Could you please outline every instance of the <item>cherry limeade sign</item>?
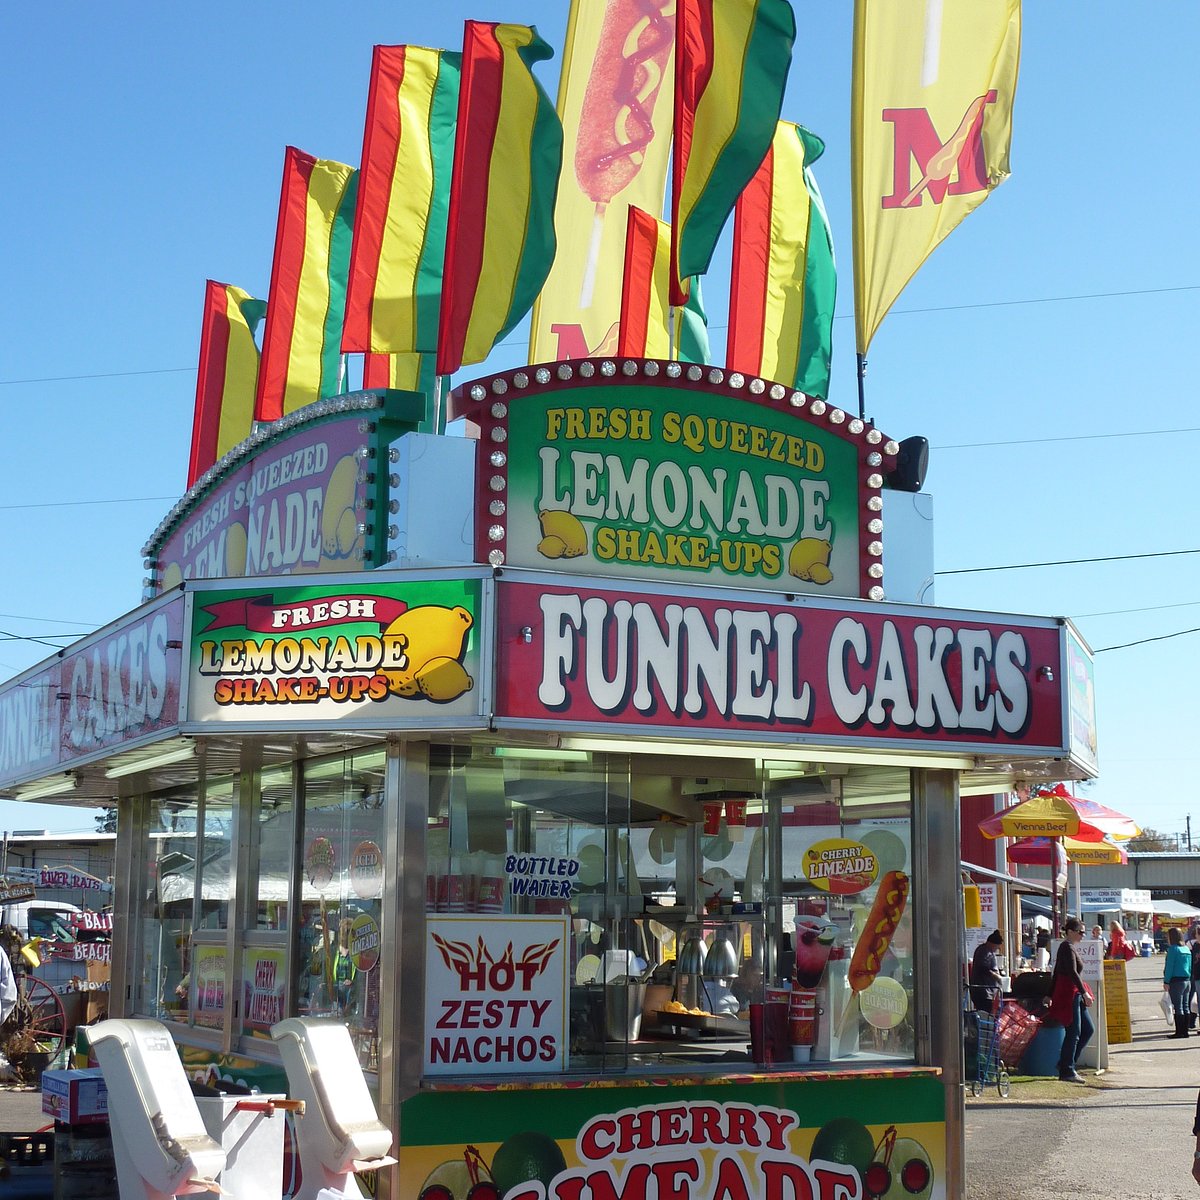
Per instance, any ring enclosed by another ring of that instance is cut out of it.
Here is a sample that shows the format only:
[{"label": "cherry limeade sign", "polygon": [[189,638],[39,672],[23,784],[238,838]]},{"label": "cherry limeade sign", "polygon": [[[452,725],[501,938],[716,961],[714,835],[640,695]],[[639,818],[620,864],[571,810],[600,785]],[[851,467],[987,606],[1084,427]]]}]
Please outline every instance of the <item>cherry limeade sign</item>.
[{"label": "cherry limeade sign", "polygon": [[[754,600],[698,598],[505,582],[499,582],[497,719],[597,723],[826,736],[848,745],[895,738],[967,745],[1062,748],[1064,735],[1060,680],[1061,631],[1054,621],[984,615],[977,622],[936,610],[845,609],[812,605],[778,606]],[[520,631],[533,632],[527,644]]]},{"label": "cherry limeade sign", "polygon": [[426,1074],[524,1074],[565,1070],[567,1053],[568,921],[565,916],[472,915],[427,917],[426,1005],[424,1069]]},{"label": "cherry limeade sign", "polygon": [[790,389],[714,369],[628,360],[531,368],[463,387],[454,396],[455,411],[480,425],[476,535],[479,561],[530,567],[564,567],[586,574],[722,583],[782,591],[863,596],[882,577],[881,500],[882,473],[894,463],[895,446],[864,422]]},{"label": "cherry limeade sign", "polygon": [[615,1086],[610,1076],[601,1087],[544,1085],[527,1088],[419,1093],[402,1104],[398,1179],[400,1200],[416,1200],[430,1187],[458,1176],[491,1183],[505,1200],[850,1200],[885,1197],[943,1200],[946,1196],[944,1096],[937,1072],[872,1072],[870,1077],[656,1079],[653,1087],[635,1079]]}]

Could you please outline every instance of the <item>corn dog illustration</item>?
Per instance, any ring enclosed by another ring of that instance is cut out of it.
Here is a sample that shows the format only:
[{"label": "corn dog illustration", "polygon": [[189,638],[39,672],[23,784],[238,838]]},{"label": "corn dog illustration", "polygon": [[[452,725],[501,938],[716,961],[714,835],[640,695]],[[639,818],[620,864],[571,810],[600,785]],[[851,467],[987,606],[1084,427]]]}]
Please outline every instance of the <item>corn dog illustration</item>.
[{"label": "corn dog illustration", "polygon": [[881,881],[849,965],[848,980],[852,993],[851,1001],[847,1006],[838,1029],[839,1040],[844,1035],[855,1012],[859,995],[875,981],[885,954],[905,909],[909,892],[909,876],[901,871],[893,870],[886,873]]},{"label": "corn dog illustration", "polygon": [[590,307],[600,243],[607,204],[636,178],[645,160],[645,153],[655,134],[652,117],[659,90],[667,74],[666,65],[674,43],[673,0],[608,0],[581,112],[574,164],[577,184],[596,207],[581,299],[581,308]]}]

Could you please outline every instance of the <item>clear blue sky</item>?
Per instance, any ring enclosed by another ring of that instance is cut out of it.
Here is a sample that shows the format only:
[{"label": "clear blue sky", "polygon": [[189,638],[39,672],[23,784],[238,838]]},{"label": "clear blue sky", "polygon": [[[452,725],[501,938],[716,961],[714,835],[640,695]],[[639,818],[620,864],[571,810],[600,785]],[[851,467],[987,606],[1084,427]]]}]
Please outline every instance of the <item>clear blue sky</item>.
[{"label": "clear blue sky", "polygon": [[[0,33],[8,52],[0,84],[7,185],[0,189],[6,285],[0,292],[0,522],[0,631],[57,645],[117,617],[140,599],[141,547],[184,486],[203,286],[209,276],[266,295],[284,145],[357,164],[372,44],[407,42],[457,48],[463,18],[531,22],[561,52],[566,0],[320,4],[308,0],[150,4],[4,5]],[[876,336],[869,361],[868,412],[888,435],[929,437],[937,570],[1188,550],[1200,546],[1195,481],[1198,317],[1200,312],[1194,74],[1200,5],[1092,3],[1084,8],[1035,0],[1027,4],[1009,181],[951,235],[906,290]],[[938,577],[940,606],[1070,616],[1096,651],[1101,777],[1089,795],[1173,833],[1200,810],[1191,774],[1199,633],[1166,637],[1200,625],[1200,554]],[[800,31],[784,116],[810,126],[829,146],[817,169],[833,223],[841,277],[832,401],[855,409],[849,199],[850,0],[795,3]],[[90,814],[0,803],[0,827],[92,828]],[[8,677],[53,652],[34,640],[0,640],[0,677]],[[723,346],[727,279],[714,275],[706,285],[715,346]],[[512,365],[523,351],[510,345],[490,365]],[[558,58],[541,75],[554,95]]]}]

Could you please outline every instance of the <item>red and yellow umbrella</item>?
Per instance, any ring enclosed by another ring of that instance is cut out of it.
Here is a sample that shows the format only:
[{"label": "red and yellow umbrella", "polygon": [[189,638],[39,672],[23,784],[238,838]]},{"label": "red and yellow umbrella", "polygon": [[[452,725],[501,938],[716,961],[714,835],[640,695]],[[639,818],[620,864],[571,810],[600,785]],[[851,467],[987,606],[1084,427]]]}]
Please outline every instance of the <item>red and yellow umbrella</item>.
[{"label": "red and yellow umbrella", "polygon": [[1072,795],[1059,783],[981,821],[978,828],[989,838],[1010,837],[1069,837],[1086,842],[1099,842],[1106,837],[1123,840],[1138,836],[1140,829],[1132,819],[1094,801]]},{"label": "red and yellow umbrella", "polygon": [[1059,839],[1042,836],[1022,838],[1015,841],[1007,848],[1006,857],[1010,863],[1031,865],[1050,866],[1055,856],[1053,847],[1057,843],[1061,845],[1069,861],[1083,865],[1111,865],[1128,863],[1128,855],[1122,848],[1109,841],[1086,841],[1071,837]]}]

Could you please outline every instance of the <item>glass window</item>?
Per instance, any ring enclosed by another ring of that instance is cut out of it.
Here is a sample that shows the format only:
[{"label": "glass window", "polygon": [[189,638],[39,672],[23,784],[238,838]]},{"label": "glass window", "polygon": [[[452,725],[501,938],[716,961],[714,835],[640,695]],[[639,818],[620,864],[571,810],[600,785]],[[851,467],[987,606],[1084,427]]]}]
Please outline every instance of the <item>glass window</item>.
[{"label": "glass window", "polygon": [[301,848],[301,905],[297,959],[292,968],[297,1010],[300,1015],[336,1016],[348,1024],[363,1067],[372,1071],[378,1068],[379,968],[381,912],[385,870],[383,812],[385,751],[375,750],[301,763],[300,785],[303,794]]},{"label": "glass window", "polygon": [[567,1071],[693,1071],[737,1062],[785,1066],[804,1061],[844,1064],[913,1058],[909,772],[740,758],[607,754],[527,748],[447,745],[431,747],[427,913],[478,915],[477,924],[438,922],[430,927],[466,947],[506,938],[504,925],[489,933],[488,915],[569,915]]},{"label": "glass window", "polygon": [[141,905],[142,918],[138,989],[138,1010],[159,1020],[186,1020],[187,1011],[200,807],[194,794],[180,792],[153,798],[150,802],[150,830],[145,849],[147,856],[147,892]]},{"label": "glass window", "polygon": [[258,851],[256,862],[254,927],[261,931],[285,931],[288,927],[288,906],[292,861],[294,849],[294,768],[291,764],[281,767],[264,769],[261,773],[257,827]]}]

